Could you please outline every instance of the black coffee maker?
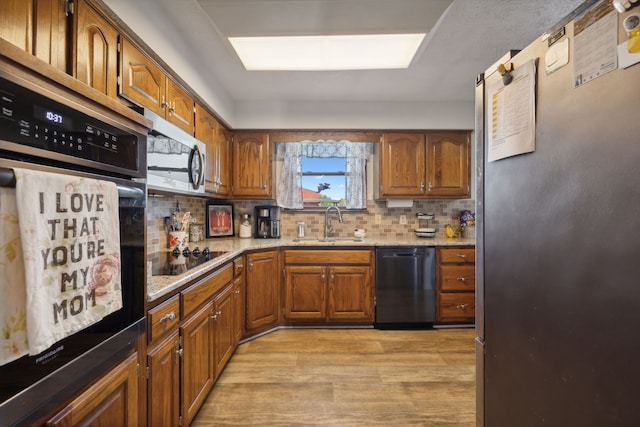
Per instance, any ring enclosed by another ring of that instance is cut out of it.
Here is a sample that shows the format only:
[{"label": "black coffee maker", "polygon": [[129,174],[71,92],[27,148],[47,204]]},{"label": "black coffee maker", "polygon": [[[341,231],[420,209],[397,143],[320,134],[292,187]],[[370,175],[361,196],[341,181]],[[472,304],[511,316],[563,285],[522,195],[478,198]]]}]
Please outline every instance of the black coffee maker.
[{"label": "black coffee maker", "polygon": [[280,238],[280,218],[281,208],[277,206],[255,206],[255,238]]}]

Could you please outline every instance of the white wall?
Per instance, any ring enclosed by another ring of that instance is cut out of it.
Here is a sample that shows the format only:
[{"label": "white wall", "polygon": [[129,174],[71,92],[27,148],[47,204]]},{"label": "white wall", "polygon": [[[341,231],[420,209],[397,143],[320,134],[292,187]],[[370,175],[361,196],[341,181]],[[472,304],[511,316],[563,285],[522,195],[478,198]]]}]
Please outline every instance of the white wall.
[{"label": "white wall", "polygon": [[253,128],[260,129],[474,129],[474,106],[472,102],[445,102],[433,104],[403,102],[399,103],[353,103],[315,102],[311,103],[295,102],[270,102],[240,101],[235,103],[233,127],[245,129]]}]

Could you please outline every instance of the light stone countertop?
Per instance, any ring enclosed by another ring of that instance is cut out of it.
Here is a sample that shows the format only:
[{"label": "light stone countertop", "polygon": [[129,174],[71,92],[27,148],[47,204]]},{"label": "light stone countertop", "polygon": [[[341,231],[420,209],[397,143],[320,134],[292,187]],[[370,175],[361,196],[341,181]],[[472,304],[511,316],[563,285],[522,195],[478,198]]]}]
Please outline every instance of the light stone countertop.
[{"label": "light stone countertop", "polygon": [[387,238],[375,237],[358,240],[351,238],[344,238],[336,237],[334,241],[325,242],[314,238],[299,239],[295,238],[263,239],[250,238],[246,239],[236,238],[228,238],[208,239],[194,245],[201,248],[208,247],[213,251],[222,251],[226,253],[188,271],[183,274],[174,276],[168,275],[148,276],[147,300],[151,302],[197,279],[206,273],[230,261],[248,251],[273,248],[290,247],[324,248],[329,249],[339,247],[362,247],[371,248],[383,246],[475,246],[475,239],[437,237],[432,238],[421,238],[413,236],[400,238]]}]

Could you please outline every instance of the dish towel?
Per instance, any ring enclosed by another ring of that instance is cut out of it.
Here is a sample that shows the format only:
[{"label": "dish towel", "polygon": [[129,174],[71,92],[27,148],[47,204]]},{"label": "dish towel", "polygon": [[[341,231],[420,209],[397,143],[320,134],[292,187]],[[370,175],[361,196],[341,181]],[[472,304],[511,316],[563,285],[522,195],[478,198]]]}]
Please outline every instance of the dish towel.
[{"label": "dish towel", "polygon": [[26,324],[26,292],[24,274],[24,268],[16,201],[16,189],[1,187],[0,192],[0,365],[8,363],[19,358],[28,353],[27,329]]},{"label": "dish towel", "polygon": [[50,347],[54,343],[100,320],[107,315],[122,308],[118,198],[117,188],[114,182],[16,168],[16,200],[24,264],[24,277],[26,284],[26,325],[29,354],[36,355]]}]

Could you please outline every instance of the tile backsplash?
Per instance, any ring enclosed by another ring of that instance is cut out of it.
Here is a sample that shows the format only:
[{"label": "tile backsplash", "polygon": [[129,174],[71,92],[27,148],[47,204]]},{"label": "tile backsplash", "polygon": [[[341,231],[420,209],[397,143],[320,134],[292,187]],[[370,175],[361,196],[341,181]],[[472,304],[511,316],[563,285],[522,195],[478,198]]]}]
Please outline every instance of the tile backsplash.
[{"label": "tile backsplash", "polygon": [[[368,237],[410,237],[418,226],[417,213],[432,213],[436,216],[429,223],[429,227],[435,227],[439,234],[447,223],[458,228],[458,215],[461,210],[470,210],[475,213],[475,202],[472,198],[462,200],[434,200],[414,201],[413,206],[409,208],[387,208],[386,202],[368,201],[366,211],[352,212],[343,210],[343,224],[333,219],[334,235],[340,237],[351,237],[355,228],[365,229]],[[147,226],[148,252],[152,253],[167,248],[167,234],[164,228],[164,218],[175,212],[178,204],[181,213],[189,211],[195,222],[205,224],[205,198],[169,195],[161,196],[149,194],[147,211]],[[297,222],[304,222],[306,237],[322,237],[324,222],[324,212],[304,212],[283,210],[281,216],[281,236],[286,238],[297,236]],[[270,204],[263,201],[233,201],[235,234],[237,237],[241,214],[249,213],[254,222],[254,206]],[[406,216],[407,224],[400,224],[401,215]],[[376,218],[379,214],[380,223],[376,225]]]}]

